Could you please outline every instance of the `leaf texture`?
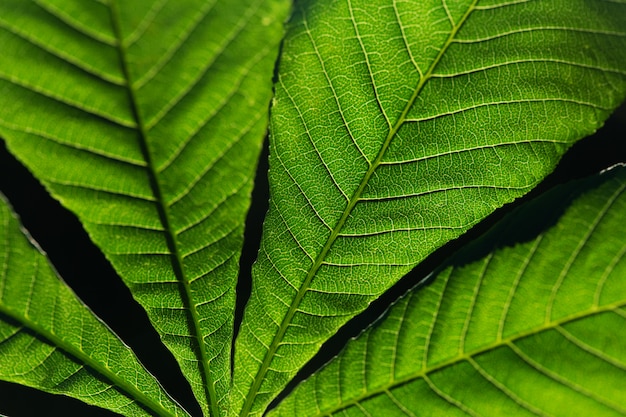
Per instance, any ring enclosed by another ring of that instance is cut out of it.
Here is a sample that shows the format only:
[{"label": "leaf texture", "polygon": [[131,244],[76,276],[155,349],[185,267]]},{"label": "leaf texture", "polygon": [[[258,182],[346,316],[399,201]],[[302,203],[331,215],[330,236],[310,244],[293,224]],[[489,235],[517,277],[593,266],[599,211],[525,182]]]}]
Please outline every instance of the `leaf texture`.
[{"label": "leaf texture", "polygon": [[271,75],[289,2],[285,0],[183,0],[103,1],[47,0],[36,1],[0,0],[0,41],[3,57],[0,63],[0,134],[10,149],[44,184],[50,192],[77,216],[124,280],[179,363],[205,413],[217,416],[226,406],[230,377],[230,348],[233,335],[234,294],[243,229],[256,164],[267,125],[267,107],[271,94]]},{"label": "leaf texture", "polygon": [[626,3],[611,1],[583,0],[452,1],[446,0],[406,1],[323,0],[298,2],[284,42],[271,118],[270,157],[271,200],[259,256],[253,275],[253,290],[236,344],[235,397],[242,416],[259,415],[296,372],[339,327],[365,307],[435,249],[459,235],[500,206],[527,192],[553,169],[563,152],[575,141],[595,131],[626,94]]},{"label": "leaf texture", "polygon": [[68,395],[88,403],[128,416],[183,416],[188,414],[169,398],[155,379],[142,366],[129,348],[79,300],[64,282],[59,279],[46,257],[21,229],[18,221],[0,194],[0,379],[25,385],[52,393]]},{"label": "leaf texture", "polygon": [[[517,246],[504,246],[469,264],[458,263],[442,271],[429,286],[413,290],[390,309],[383,321],[348,344],[343,352],[320,371],[298,387],[271,416],[376,416],[456,415],[471,416],[566,416],[570,415],[625,416],[624,395],[626,388],[626,347],[623,342],[626,326],[626,244],[622,237],[626,231],[622,216],[626,208],[626,168],[622,167],[593,179],[597,187],[577,199],[554,227]],[[520,213],[509,222],[520,225]]]}]

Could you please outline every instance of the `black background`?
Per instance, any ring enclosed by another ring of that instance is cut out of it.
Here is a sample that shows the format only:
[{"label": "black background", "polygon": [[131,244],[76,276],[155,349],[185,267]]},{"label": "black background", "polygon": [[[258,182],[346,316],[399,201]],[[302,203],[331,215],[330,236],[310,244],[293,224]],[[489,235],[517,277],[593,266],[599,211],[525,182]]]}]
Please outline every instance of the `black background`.
[{"label": "black background", "polygon": [[[146,367],[159,379],[166,389],[194,415],[199,415],[189,387],[169,352],[164,348],[142,309],[135,303],[129,292],[100,252],[90,241],[77,219],[48,195],[40,184],[6,150],[4,143],[0,140],[0,191],[6,195],[25,226],[48,254],[59,273],[85,303],[115,331],[137,354]],[[555,185],[571,179],[586,176],[619,162],[626,162],[626,105],[622,107],[595,135],[581,141],[566,154],[556,171],[523,201]],[[439,250],[363,314],[352,321],[325,345],[319,355],[310,362],[297,377],[302,378],[335,355],[348,338],[358,334],[365,326],[382,313],[389,303],[414,285],[458,248],[484,231],[512,207],[520,204],[519,201],[502,209],[473,229],[465,236]],[[0,414],[13,417],[50,416],[114,416],[110,412],[86,405],[71,398],[43,393],[32,389],[0,381]],[[242,271],[238,291],[239,300],[236,321],[240,319],[243,305],[249,294],[250,268],[258,249],[262,220],[267,209],[267,150],[264,151],[258,173],[252,206],[248,216],[244,249],[241,261]]]}]

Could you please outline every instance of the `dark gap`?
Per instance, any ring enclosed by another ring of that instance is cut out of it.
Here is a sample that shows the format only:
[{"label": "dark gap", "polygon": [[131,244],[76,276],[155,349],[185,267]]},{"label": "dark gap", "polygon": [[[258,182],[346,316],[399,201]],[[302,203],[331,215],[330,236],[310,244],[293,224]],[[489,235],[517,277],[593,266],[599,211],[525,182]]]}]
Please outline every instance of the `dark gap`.
[{"label": "dark gap", "polygon": [[268,159],[269,153],[267,136],[266,135],[260,155],[255,177],[251,204],[246,218],[245,225],[244,240],[240,262],[240,269],[236,289],[236,305],[234,321],[234,331],[232,355],[234,355],[234,342],[238,333],[246,304],[250,296],[251,290],[251,272],[253,263],[255,262],[260,245],[264,218],[269,207],[269,193],[268,170],[269,166]]},{"label": "dark gap", "polygon": [[[291,2],[291,6],[286,19],[283,23],[283,32],[284,32],[278,47],[278,51],[276,57],[276,61],[274,65],[272,79],[272,97],[276,96],[275,95],[275,91],[278,81],[279,77],[280,61],[283,56],[283,52],[285,41],[285,37],[284,35],[288,29],[288,26],[291,21],[294,14],[296,4],[298,0],[294,0]],[[269,107],[271,113],[271,104]]]},{"label": "dark gap", "polygon": [[538,195],[522,204],[515,204],[498,222],[477,238],[472,240],[461,249],[446,260],[446,266],[460,267],[482,259],[494,250],[506,247],[511,247],[534,240],[541,234],[552,228],[575,200],[583,194],[604,181],[612,174],[607,173],[603,176],[590,176],[559,184]]},{"label": "dark gap", "polygon": [[[245,222],[244,240],[239,265],[239,272],[236,290],[236,303],[234,319],[234,329],[231,353],[231,372],[234,368],[235,342],[239,331],[245,308],[251,294],[252,280],[252,266],[256,260],[260,244],[265,216],[269,208],[269,182],[268,178],[269,164],[269,132],[266,132],[255,175],[250,208],[247,214]],[[278,52],[272,75],[272,97],[275,97],[275,86],[278,81],[278,75],[284,42],[284,36],[280,43]],[[268,120],[271,114],[271,101],[268,105]]]},{"label": "dark gap", "polygon": [[[507,214],[539,196],[549,189],[572,180],[586,177],[621,162],[626,162],[626,111],[625,103],[596,133],[580,141],[567,151],[553,173],[549,175],[534,189],[523,197],[498,210],[458,238],[446,244],[434,252],[361,313],[350,320],[334,335],[326,341],[315,356],[308,361],[281,393],[269,406],[268,410],[272,409],[299,384],[332,359],[337,356],[349,340],[357,336],[385,314],[389,307],[412,288],[428,285],[446,260],[450,259],[468,244],[476,241],[488,231]],[[536,212],[541,218],[516,238],[523,239],[554,223],[558,219],[557,213]]]},{"label": "dark gap", "polygon": [[[161,342],[158,335],[150,323],[145,312],[135,301],[126,287],[100,251],[91,241],[76,217],[51,198],[42,186],[7,150],[4,142],[0,140],[0,191],[4,193],[19,216],[24,226],[45,251],[60,275],[91,310],[106,323],[129,345],[149,371],[157,378],[167,391],[193,415],[202,415],[187,380],[183,376],[174,358]],[[84,416],[93,414],[83,411],[73,411],[72,401],[68,401],[66,397],[52,396],[57,400],[50,405],[47,400],[36,401],[32,390],[14,384],[2,383],[0,390],[0,413],[7,413],[12,416],[45,415]],[[38,409],[39,413],[31,414],[18,411],[22,409]],[[51,394],[42,394],[47,399]],[[57,409],[54,403],[60,404]]]},{"label": "dark gap", "polygon": [[4,381],[0,381],[0,414],[9,417],[27,417],[60,416],[77,417],[81,416],[98,417],[119,417],[119,415],[110,411],[94,406],[89,405],[75,398],[47,393],[36,389]]},{"label": "dark gap", "polygon": [[[268,178],[269,164],[269,132],[266,132],[255,175],[250,207],[245,220],[244,240],[239,265],[239,271],[236,289],[236,299],[233,336],[231,348],[231,374],[234,370],[235,345],[247,303],[250,297],[252,284],[252,267],[257,258],[261,240],[264,220],[269,207],[269,182]],[[278,81],[279,67],[285,40],[284,35],[280,42],[272,77],[272,97],[275,97],[275,87]],[[268,105],[268,120],[271,114],[271,101]],[[293,4],[287,20],[291,18],[293,11]],[[283,24],[285,31],[287,22]]]}]

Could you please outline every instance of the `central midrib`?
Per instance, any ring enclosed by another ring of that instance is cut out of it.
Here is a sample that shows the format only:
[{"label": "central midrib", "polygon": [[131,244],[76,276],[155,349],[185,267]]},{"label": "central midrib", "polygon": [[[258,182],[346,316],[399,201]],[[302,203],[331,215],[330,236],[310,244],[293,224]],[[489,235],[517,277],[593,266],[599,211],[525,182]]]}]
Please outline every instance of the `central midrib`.
[{"label": "central midrib", "polygon": [[289,309],[280,326],[276,336],[273,340],[254,380],[253,386],[246,397],[240,417],[247,417],[249,413],[273,358],[302,299],[309,289],[311,283],[350,215],[360,198],[371,177],[379,166],[391,142],[405,121],[408,113],[422,90],[458,32],[474,9],[479,0],[473,0],[464,15],[452,29],[449,36],[441,49],[429,67],[427,72],[423,75],[397,121],[390,130],[375,159],[370,165],[358,187],[351,197],[341,216],[322,249],[316,258],[306,277],[291,304]]},{"label": "central midrib", "polygon": [[137,123],[137,129],[139,133],[141,150],[146,163],[151,188],[154,195],[158,213],[164,232],[168,249],[171,255],[171,261],[173,272],[178,281],[182,284],[186,303],[189,309],[193,326],[193,336],[197,342],[200,356],[199,360],[202,371],[201,376],[204,384],[204,391],[210,411],[209,415],[215,417],[220,416],[217,401],[217,395],[208,367],[209,359],[203,342],[200,324],[200,316],[193,301],[190,283],[186,276],[176,238],[176,234],[171,225],[168,207],[165,201],[148,143],[148,132],[141,114],[132,81],[126,57],[126,52],[119,22],[119,14],[115,0],[111,0],[110,7],[112,23],[117,40],[119,56],[123,72],[127,85],[130,103],[134,117]]}]

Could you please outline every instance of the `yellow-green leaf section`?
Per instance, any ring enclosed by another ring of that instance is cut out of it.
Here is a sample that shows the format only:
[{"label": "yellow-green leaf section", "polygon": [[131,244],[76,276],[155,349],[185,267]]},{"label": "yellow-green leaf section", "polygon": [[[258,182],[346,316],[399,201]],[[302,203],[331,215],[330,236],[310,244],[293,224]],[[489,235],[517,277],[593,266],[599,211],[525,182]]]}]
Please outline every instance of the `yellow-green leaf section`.
[{"label": "yellow-green leaf section", "polygon": [[243,230],[257,160],[266,129],[273,68],[289,4],[288,0],[175,0],[92,1],[75,0],[0,0],[0,135],[12,153],[40,179],[53,196],[75,213],[126,283],[177,360],[205,414],[217,417],[227,408],[236,281]]},{"label": "yellow-green leaf section", "polygon": [[591,0],[312,0],[298,2],[288,30],[280,63],[271,120],[270,165],[271,200],[259,256],[253,275],[253,289],[236,346],[234,408],[244,416],[259,415],[298,370],[340,326],[364,308],[434,250],[459,235],[499,207],[528,191],[550,172],[568,147],[575,141],[595,131],[626,95],[626,3],[619,1]]},{"label": "yellow-green leaf section", "polygon": [[[393,306],[381,323],[350,342],[342,353],[288,396],[270,416],[407,416],[430,415],[463,416],[625,416],[626,365],[626,251],[624,213],[626,209],[626,168],[621,167],[590,180],[596,186],[576,200],[553,227],[516,246],[501,246],[469,264],[460,262],[442,271],[428,287],[415,289]],[[560,206],[563,193],[557,190],[542,202]],[[519,213],[507,220],[514,228],[529,222]],[[534,219],[551,208],[545,206],[534,211]],[[497,241],[507,241],[508,236],[500,230]]]}]

